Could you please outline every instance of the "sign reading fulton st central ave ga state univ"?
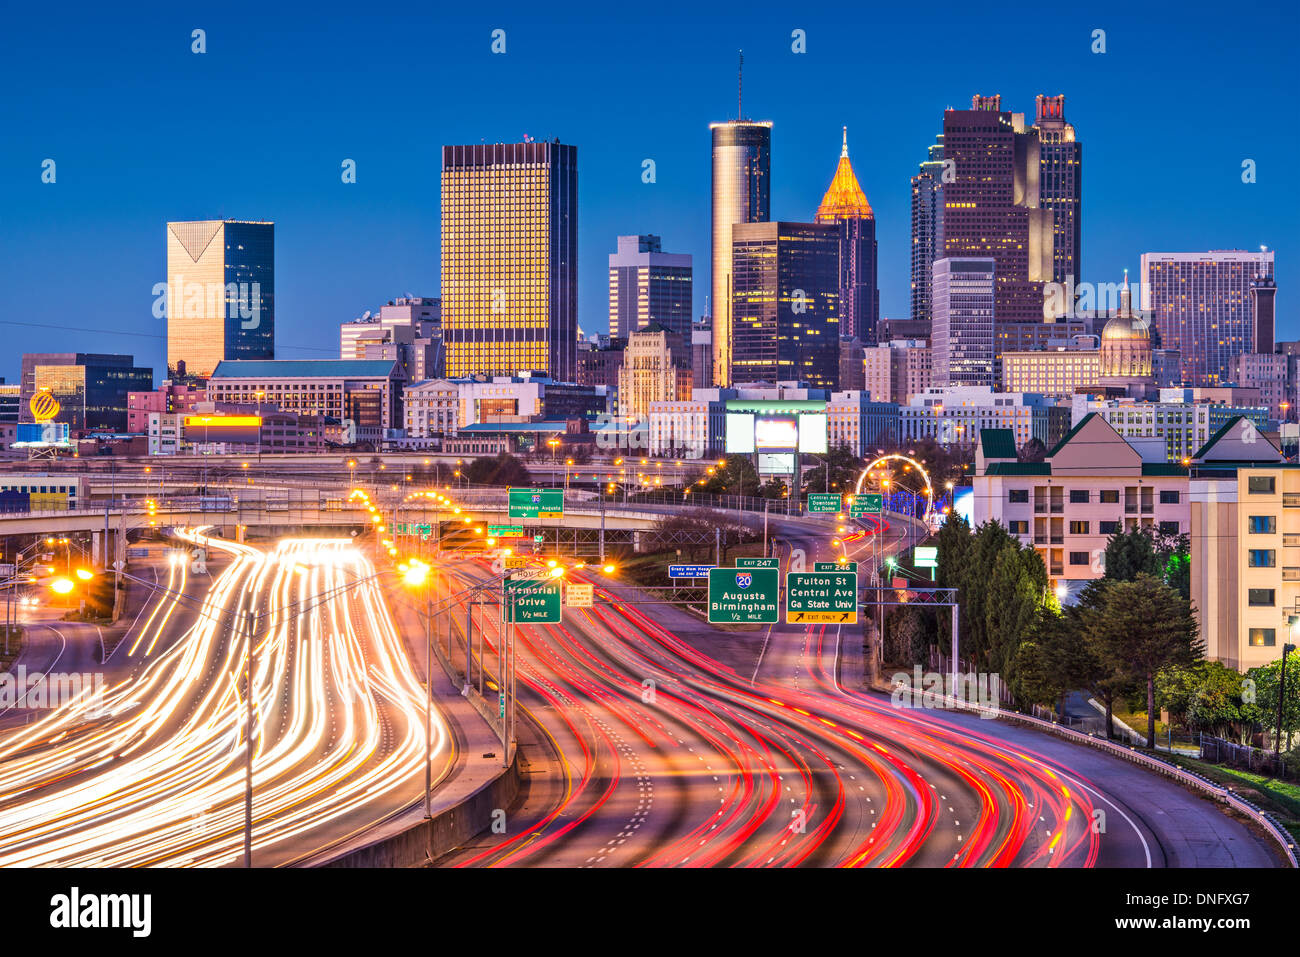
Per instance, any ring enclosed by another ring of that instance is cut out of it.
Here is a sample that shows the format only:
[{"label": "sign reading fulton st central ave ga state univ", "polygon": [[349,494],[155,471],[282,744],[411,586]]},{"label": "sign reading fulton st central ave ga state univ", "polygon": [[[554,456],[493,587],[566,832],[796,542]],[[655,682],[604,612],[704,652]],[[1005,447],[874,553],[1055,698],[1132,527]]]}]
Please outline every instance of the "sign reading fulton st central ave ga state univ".
[{"label": "sign reading fulton st central ave ga state univ", "polygon": [[713,623],[741,624],[748,623],[777,623],[779,619],[778,597],[779,587],[779,569],[774,568],[713,568],[709,572],[708,622]]}]

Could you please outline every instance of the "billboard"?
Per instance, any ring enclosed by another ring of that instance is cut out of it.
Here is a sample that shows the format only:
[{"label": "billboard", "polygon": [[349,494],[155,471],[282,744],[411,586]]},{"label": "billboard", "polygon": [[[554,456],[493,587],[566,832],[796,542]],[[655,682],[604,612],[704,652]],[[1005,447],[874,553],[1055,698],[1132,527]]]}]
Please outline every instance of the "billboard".
[{"label": "billboard", "polygon": [[727,404],[725,446],[727,454],[750,454],[774,451],[825,454],[828,448],[826,402],[817,400],[729,400]]},{"label": "billboard", "polygon": [[757,450],[793,450],[799,446],[799,424],[795,418],[756,418],[754,428],[754,444]]},{"label": "billboard", "polygon": [[219,443],[253,445],[258,443],[262,420],[258,415],[185,415],[184,420],[184,435],[186,440],[192,443]]},{"label": "billboard", "polygon": [[739,414],[727,413],[726,418],[725,449],[728,454],[751,454],[755,451],[754,416],[750,414]]},{"label": "billboard", "polygon": [[61,447],[66,448],[71,446],[69,424],[50,421],[31,423],[18,423],[16,427],[15,440],[10,447],[19,448],[29,447],[36,448]]}]

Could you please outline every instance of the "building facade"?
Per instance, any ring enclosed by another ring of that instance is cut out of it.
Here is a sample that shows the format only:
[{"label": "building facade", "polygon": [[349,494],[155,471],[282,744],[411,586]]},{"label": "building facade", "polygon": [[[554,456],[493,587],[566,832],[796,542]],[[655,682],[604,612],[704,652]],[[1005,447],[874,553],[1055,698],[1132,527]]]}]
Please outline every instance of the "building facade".
[{"label": "building facade", "polygon": [[617,252],[609,256],[609,328],[611,338],[625,337],[653,323],[688,338],[692,321],[693,290],[692,257],[688,254],[663,253],[660,237],[652,235],[618,236]]},{"label": "building facade", "polygon": [[629,335],[623,363],[618,374],[619,417],[639,421],[647,419],[651,403],[678,401],[690,398],[692,391],[691,371],[688,364],[688,351],[681,335],[653,324]]},{"label": "building facade", "polygon": [[848,155],[847,128],[844,128],[842,151],[835,173],[816,213],[815,222],[835,225],[839,233],[839,323],[841,336],[858,338],[865,343],[875,343],[879,318],[879,295],[877,285],[877,267],[878,255],[874,213],[854,173]]},{"label": "building facade", "polygon": [[167,323],[167,361],[169,376],[183,364],[186,375],[206,378],[221,360],[270,359],[274,357],[275,333],[274,223],[230,220],[205,221],[168,222],[166,235],[167,261],[166,311]]},{"label": "building facade", "polygon": [[932,319],[931,292],[934,260],[944,257],[944,192],[945,174],[943,134],[928,149],[928,157],[911,181],[911,320],[925,325],[927,331]]},{"label": "building facade", "polygon": [[770,219],[771,141],[771,122],[738,120],[712,124],[711,280],[712,292],[711,300],[713,363],[711,381],[715,387],[724,388],[731,384],[731,351],[732,345],[731,312],[733,297],[732,279],[733,225],[741,223],[762,223]]},{"label": "building facade", "polygon": [[409,385],[404,389],[402,398],[404,427],[407,438],[424,439],[439,439],[456,436],[460,422],[460,383],[444,379],[420,382]]},{"label": "building facade", "polygon": [[565,381],[573,379],[577,346],[577,148],[557,141],[443,146],[442,156],[441,207],[441,264],[442,320],[447,376],[502,375],[535,372]]},{"label": "building facade", "polygon": [[1034,128],[1038,135],[1040,154],[1040,206],[1051,214],[1053,235],[1051,279],[1056,283],[1073,285],[1082,279],[1081,264],[1082,240],[1082,174],[1083,144],[1077,139],[1075,129],[1064,117],[1065,97],[1038,95],[1036,99],[1036,119]]},{"label": "building facade", "polygon": [[1182,384],[1189,386],[1217,386],[1233,380],[1236,356],[1256,352],[1253,287],[1257,280],[1273,278],[1274,252],[1268,251],[1251,252],[1235,250],[1185,253],[1144,253],[1141,258],[1143,307],[1157,327],[1162,347],[1178,350],[1181,360]]},{"label": "building facade", "polygon": [[767,381],[803,380],[814,388],[835,389],[838,378],[840,236],[837,225],[783,222],[740,224],[733,227],[731,331],[731,356],[732,382],[739,384]]},{"label": "building facade", "polygon": [[934,381],[936,385],[992,385],[995,381],[995,362],[994,333],[996,302],[996,265],[993,259],[941,258],[933,264],[932,302],[933,316],[931,342]]},{"label": "building facade", "polygon": [[153,369],[136,366],[133,356],[110,354],[72,353],[27,353],[21,359],[21,391],[18,411],[20,423],[35,421],[29,406],[32,396],[39,391],[48,391],[58,401],[60,409],[53,421],[68,424],[70,433],[89,430],[124,433],[128,425],[128,397],[130,393],[152,390],[153,384]]}]

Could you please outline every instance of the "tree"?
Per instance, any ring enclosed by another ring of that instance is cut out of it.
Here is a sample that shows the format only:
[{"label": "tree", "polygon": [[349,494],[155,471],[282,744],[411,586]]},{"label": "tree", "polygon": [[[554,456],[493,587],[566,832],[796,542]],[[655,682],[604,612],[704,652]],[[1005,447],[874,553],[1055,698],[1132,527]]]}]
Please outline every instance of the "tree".
[{"label": "tree", "polygon": [[462,468],[462,476],[468,484],[503,486],[532,486],[532,480],[528,470],[519,459],[512,455],[503,452],[494,457],[478,457]]},{"label": "tree", "polygon": [[819,456],[817,464],[802,475],[801,481],[802,491],[805,496],[811,492],[848,492],[853,489],[864,465],[862,459],[858,458],[847,445],[841,444],[830,448],[824,456]]},{"label": "tree", "polygon": [[1158,578],[1140,572],[1132,581],[1106,580],[1099,593],[1097,603],[1087,619],[1088,636],[1104,659],[1136,684],[1145,684],[1147,701],[1147,746],[1153,746],[1155,735],[1155,676],[1163,667],[1192,664],[1201,658],[1203,650],[1189,602]]},{"label": "tree", "polygon": [[[935,576],[936,588],[958,588],[959,600],[964,582],[964,573],[973,545],[973,539],[968,521],[954,510],[950,510],[936,537],[938,563]],[[939,626],[943,634],[951,634],[951,609],[945,608],[939,612]],[[959,618],[959,640],[965,648],[970,628],[969,622]]]},{"label": "tree", "polygon": [[758,489],[758,496],[769,499],[782,499],[788,497],[789,492],[789,488],[781,478],[774,476],[767,482],[762,484]]},{"label": "tree", "polygon": [[713,474],[704,476],[704,484],[697,487],[700,493],[716,495],[756,496],[759,484],[758,474],[751,460],[745,455],[728,455],[722,466],[714,466]]},{"label": "tree", "polygon": [[1202,661],[1190,667],[1170,667],[1163,669],[1156,677],[1156,696],[1158,706],[1169,711],[1172,719],[1178,718],[1191,729],[1209,732],[1215,736],[1243,741],[1245,729],[1257,720],[1258,708],[1243,699],[1243,675],[1217,661]]},{"label": "tree", "polygon": [[[1280,660],[1250,669],[1245,677],[1254,681],[1259,721],[1270,735],[1276,735],[1281,664]],[[1286,675],[1281,727],[1289,743],[1290,736],[1300,729],[1300,649],[1288,655],[1286,661]]]},{"label": "tree", "polygon": [[1043,613],[1047,584],[1047,572],[1037,551],[1012,541],[1003,545],[996,554],[984,594],[985,622],[988,645],[987,660],[990,667],[998,672],[1009,685],[1015,685],[1017,651],[1037,627]]},{"label": "tree", "polygon": [[1186,534],[1155,532],[1149,528],[1139,527],[1126,532],[1116,533],[1108,541],[1105,553],[1105,578],[1130,582],[1139,574],[1145,573],[1162,579],[1185,598],[1190,598],[1190,539]]},{"label": "tree", "polygon": [[1025,443],[1018,452],[1018,460],[1023,463],[1040,463],[1044,461],[1048,450],[1043,442],[1035,436]]}]

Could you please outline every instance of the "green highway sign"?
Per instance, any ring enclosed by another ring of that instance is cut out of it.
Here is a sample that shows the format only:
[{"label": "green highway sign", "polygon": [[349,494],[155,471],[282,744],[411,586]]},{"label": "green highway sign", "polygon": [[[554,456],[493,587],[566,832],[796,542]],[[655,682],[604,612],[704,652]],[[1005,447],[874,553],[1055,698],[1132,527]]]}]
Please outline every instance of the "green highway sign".
[{"label": "green highway sign", "polygon": [[508,513],[510,518],[558,518],[563,516],[563,489],[536,489],[512,487],[508,489]]},{"label": "green highway sign", "polygon": [[814,572],[845,572],[856,573],[858,564],[855,560],[848,562],[814,562]]},{"label": "green highway sign", "polygon": [[865,514],[880,514],[883,509],[883,495],[879,493],[868,493],[857,496],[850,506],[850,517],[855,517]]},{"label": "green highway sign", "polygon": [[858,577],[856,571],[848,572],[788,572],[786,580],[786,615],[788,623],[820,623],[853,624],[857,623],[858,609],[857,587]]},{"label": "green highway sign", "polygon": [[779,619],[778,597],[779,587],[779,571],[775,568],[710,568],[708,579],[709,583],[708,622],[713,623],[742,624],[747,623],[777,623]]},{"label": "green highway sign", "polygon": [[494,538],[522,538],[524,534],[523,526],[512,526],[490,525],[486,528],[488,536]]},{"label": "green highway sign", "polygon": [[810,493],[807,498],[806,509],[808,513],[838,513],[842,507],[842,501],[840,493]]},{"label": "green highway sign", "polygon": [[768,558],[754,557],[744,557],[736,559],[736,568],[754,568],[775,569],[779,569],[779,559],[775,557]]},{"label": "green highway sign", "polygon": [[913,559],[915,567],[937,567],[938,551],[937,546],[915,546],[913,550]]},{"label": "green highway sign", "polygon": [[559,624],[562,619],[561,587],[559,581],[526,579],[522,580],[507,580],[505,584],[507,595],[506,607],[508,612],[506,621],[523,624]]}]

